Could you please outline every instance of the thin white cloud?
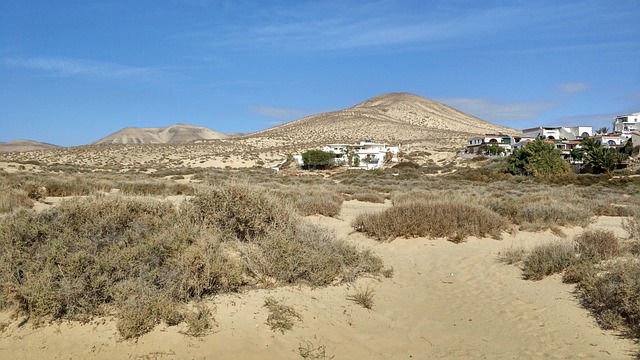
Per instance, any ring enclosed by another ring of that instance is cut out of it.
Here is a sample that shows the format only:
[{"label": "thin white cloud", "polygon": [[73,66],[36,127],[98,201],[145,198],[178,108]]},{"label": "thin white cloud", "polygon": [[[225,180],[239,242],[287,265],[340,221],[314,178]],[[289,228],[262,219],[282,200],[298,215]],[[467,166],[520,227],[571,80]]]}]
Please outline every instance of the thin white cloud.
[{"label": "thin white cloud", "polygon": [[523,120],[532,119],[538,117],[540,113],[556,106],[556,104],[549,102],[527,102],[499,103],[484,99],[470,98],[444,98],[436,100],[469,114],[488,121],[498,121]]},{"label": "thin white cloud", "polygon": [[446,6],[436,6],[410,11],[411,6],[394,1],[379,1],[374,4],[358,4],[356,12],[352,6],[336,3],[314,2],[297,6],[289,6],[286,10],[269,8],[255,11],[250,21],[240,22],[236,25],[222,29],[215,24],[201,27],[197,30],[175,35],[179,37],[190,36],[203,40],[216,47],[222,46],[240,49],[245,48],[255,50],[255,45],[273,48],[296,50],[335,50],[355,48],[368,48],[398,45],[434,43],[454,39],[470,39],[480,36],[497,33],[519,25],[522,21],[526,20],[530,11],[527,7],[517,6],[502,6],[464,11]]},{"label": "thin white cloud", "polygon": [[572,94],[582,92],[588,90],[590,87],[587,83],[583,82],[574,82],[572,83],[566,83],[558,84],[556,87],[557,91],[558,91],[565,94]]},{"label": "thin white cloud", "polygon": [[135,67],[103,62],[99,62],[80,59],[51,57],[37,57],[35,58],[12,58],[6,59],[2,62],[4,66],[10,67],[36,70],[44,72],[50,76],[59,76],[63,77],[70,76],[84,76],[114,78],[144,78],[158,75],[161,71],[153,68]]},{"label": "thin white cloud", "polygon": [[251,106],[250,111],[258,115],[279,120],[279,121],[274,122],[276,126],[284,121],[288,121],[293,120],[313,114],[313,112],[305,110],[296,109],[288,108],[282,108],[266,106]]}]

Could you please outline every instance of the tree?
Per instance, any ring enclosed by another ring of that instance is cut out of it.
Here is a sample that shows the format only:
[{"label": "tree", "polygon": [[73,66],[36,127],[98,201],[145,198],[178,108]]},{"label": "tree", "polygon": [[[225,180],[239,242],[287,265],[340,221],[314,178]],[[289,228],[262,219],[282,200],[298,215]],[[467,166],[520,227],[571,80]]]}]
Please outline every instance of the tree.
[{"label": "tree", "polygon": [[352,146],[347,146],[345,149],[345,155],[347,156],[347,160],[348,166],[358,166],[359,164],[358,165],[354,165],[354,159],[358,157],[358,156],[355,150]]},{"label": "tree", "polygon": [[620,148],[620,152],[626,156],[629,157],[633,155],[634,151],[634,146],[632,140],[633,139],[628,139],[628,140],[622,148]]},{"label": "tree", "polygon": [[545,176],[566,173],[570,171],[570,166],[562,157],[561,151],[552,144],[546,143],[543,139],[538,138],[523,148],[515,151],[508,159],[507,170],[513,174],[518,175]]},{"label": "tree", "polygon": [[608,127],[602,127],[596,130],[596,134],[601,134],[605,135],[609,133],[609,131]]},{"label": "tree", "polygon": [[303,166],[306,169],[324,169],[335,165],[335,154],[331,152],[327,152],[320,150],[308,150],[302,154]]},{"label": "tree", "polygon": [[626,156],[614,148],[604,148],[600,142],[595,142],[591,143],[583,144],[585,150],[583,158],[585,167],[589,169],[593,174],[609,173],[614,170],[617,166],[625,160]]},{"label": "tree", "polygon": [[497,145],[493,144],[486,146],[485,150],[487,154],[494,156],[500,155],[505,152],[505,149]]}]

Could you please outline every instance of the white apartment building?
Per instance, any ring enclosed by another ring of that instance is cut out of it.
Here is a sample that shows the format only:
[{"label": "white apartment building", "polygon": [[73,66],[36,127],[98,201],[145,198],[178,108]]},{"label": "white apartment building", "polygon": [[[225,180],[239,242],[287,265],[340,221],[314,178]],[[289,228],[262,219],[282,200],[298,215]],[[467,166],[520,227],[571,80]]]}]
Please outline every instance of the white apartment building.
[{"label": "white apartment building", "polygon": [[613,132],[617,134],[621,134],[621,138],[623,142],[627,141],[628,139],[632,137],[632,133],[637,130],[640,130],[640,112],[627,115],[620,115],[615,118],[613,122]]}]

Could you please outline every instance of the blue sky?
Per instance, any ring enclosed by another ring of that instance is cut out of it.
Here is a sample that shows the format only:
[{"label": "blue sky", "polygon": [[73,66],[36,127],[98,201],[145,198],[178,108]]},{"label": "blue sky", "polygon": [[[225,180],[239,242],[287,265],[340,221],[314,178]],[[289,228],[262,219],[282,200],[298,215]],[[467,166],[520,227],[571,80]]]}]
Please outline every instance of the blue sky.
[{"label": "blue sky", "polygon": [[640,0],[594,1],[429,1],[391,0],[369,1],[130,0],[124,1],[0,0],[0,141],[31,139],[67,146],[87,144],[127,126],[154,127],[187,122],[227,133],[257,131],[310,114],[345,108],[385,92],[409,92],[445,103],[488,121],[516,128],[540,125],[577,125],[609,126],[614,115],[640,111]]}]

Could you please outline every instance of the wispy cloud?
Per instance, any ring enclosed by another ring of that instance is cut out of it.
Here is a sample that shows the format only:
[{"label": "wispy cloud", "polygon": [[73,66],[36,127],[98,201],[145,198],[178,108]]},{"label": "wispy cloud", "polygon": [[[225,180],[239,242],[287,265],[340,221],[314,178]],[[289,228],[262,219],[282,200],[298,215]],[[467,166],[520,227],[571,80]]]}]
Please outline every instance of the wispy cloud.
[{"label": "wispy cloud", "polygon": [[286,9],[280,8],[263,8],[253,11],[250,18],[235,25],[222,29],[215,24],[205,25],[194,31],[175,35],[199,38],[211,45],[254,50],[256,45],[271,48],[294,50],[333,50],[414,44],[435,43],[452,39],[462,39],[469,40],[483,35],[497,33],[513,26],[518,26],[520,19],[526,19],[529,12],[526,8],[514,6],[510,7],[502,6],[461,11],[459,7],[417,5],[398,1],[381,0],[371,4],[353,4],[338,2],[311,2],[293,5],[288,4]]},{"label": "wispy cloud", "polygon": [[58,76],[62,77],[73,76],[84,76],[110,78],[134,78],[141,79],[159,75],[163,71],[157,68],[135,67],[117,64],[70,58],[48,57],[36,57],[34,58],[9,58],[2,61],[3,65],[8,67],[28,69],[40,71],[49,76]]},{"label": "wispy cloud", "polygon": [[568,94],[572,94],[582,92],[588,90],[590,87],[587,83],[583,82],[575,82],[571,83],[566,83],[558,84],[555,89],[561,93]]},{"label": "wispy cloud", "polygon": [[554,125],[562,126],[566,126],[589,125],[596,124],[599,126],[604,126],[608,125],[610,127],[613,120],[618,114],[612,113],[601,113],[599,114],[591,114],[572,116],[562,117],[558,119]]},{"label": "wispy cloud", "polygon": [[295,109],[289,108],[282,108],[266,106],[251,106],[250,111],[258,115],[278,120],[279,121],[272,122],[272,125],[277,125],[283,122],[293,120],[313,114],[314,112],[306,110]]},{"label": "wispy cloud", "polygon": [[498,121],[525,120],[535,118],[542,112],[558,105],[551,102],[527,102],[499,103],[484,99],[470,98],[445,98],[437,100],[446,104],[482,119],[489,121]]}]

